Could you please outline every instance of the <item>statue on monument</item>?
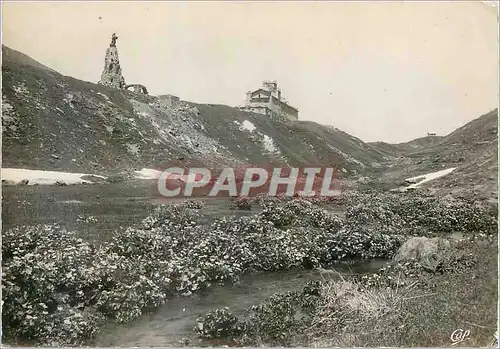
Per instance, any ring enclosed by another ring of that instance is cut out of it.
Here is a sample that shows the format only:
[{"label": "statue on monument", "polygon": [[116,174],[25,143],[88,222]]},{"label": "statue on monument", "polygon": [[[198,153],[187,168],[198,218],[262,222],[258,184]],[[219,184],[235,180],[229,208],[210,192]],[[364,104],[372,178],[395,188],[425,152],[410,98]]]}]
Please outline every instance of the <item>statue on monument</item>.
[{"label": "statue on monument", "polygon": [[110,47],[116,47],[116,40],[118,39],[118,35],[117,37],[115,32],[114,34],[113,32],[111,40]]}]

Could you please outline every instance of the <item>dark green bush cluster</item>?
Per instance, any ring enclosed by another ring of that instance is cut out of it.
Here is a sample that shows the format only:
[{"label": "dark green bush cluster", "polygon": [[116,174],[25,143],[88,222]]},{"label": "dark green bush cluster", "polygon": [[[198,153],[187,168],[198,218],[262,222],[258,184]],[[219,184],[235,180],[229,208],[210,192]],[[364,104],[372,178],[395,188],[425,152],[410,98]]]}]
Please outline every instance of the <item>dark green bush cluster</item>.
[{"label": "dark green bush cluster", "polygon": [[458,232],[495,234],[497,230],[497,223],[496,214],[474,202],[461,199],[441,199],[416,193],[399,194],[391,193],[373,193],[362,195],[352,194],[346,199],[347,203],[346,217],[349,224],[370,226],[377,225],[386,228],[387,233],[403,232],[413,235],[425,235]]},{"label": "dark green bush cluster", "polygon": [[42,340],[42,344],[55,345],[80,344],[96,332],[103,315],[88,305],[95,303],[94,297],[99,293],[99,287],[105,287],[99,274],[111,274],[110,264],[105,265],[98,260],[102,255],[95,255],[91,245],[76,237],[74,233],[66,231],[56,226],[40,226],[13,229],[3,234],[2,245],[3,266],[2,281],[2,323],[4,336],[29,340]]},{"label": "dark green bush cluster", "polygon": [[328,261],[370,259],[377,259],[392,258],[407,237],[400,235],[389,235],[376,229],[369,229],[359,226],[348,226],[337,233],[334,238],[328,242],[329,250]]},{"label": "dark green bush cluster", "polygon": [[221,309],[216,309],[197,319],[198,324],[195,330],[200,338],[209,339],[219,338],[230,339],[236,339],[243,333],[243,325],[238,318],[231,313],[228,308],[223,308]]},{"label": "dark green bush cluster", "polygon": [[251,210],[253,202],[255,202],[255,198],[245,197],[238,197],[233,200],[231,204],[231,208],[235,208],[241,210]]},{"label": "dark green bush cluster", "polygon": [[186,200],[181,203],[181,206],[186,208],[195,209],[202,209],[205,205],[203,201],[199,200]]},{"label": "dark green bush cluster", "polygon": [[310,325],[317,308],[321,303],[321,282],[309,282],[301,290],[283,293],[277,293],[258,305],[252,306],[245,311],[239,318],[229,312],[227,308],[214,310],[198,319],[198,326],[194,329],[200,338],[220,338],[234,340],[241,344],[253,344],[256,339],[269,345],[287,345],[300,339],[304,329]]},{"label": "dark green bush cluster", "polygon": [[[368,242],[360,243],[358,235],[345,232],[341,219],[304,200],[294,200],[278,204],[268,203],[262,213],[237,219],[220,218],[208,225],[200,224],[201,212],[190,208],[201,206],[190,204],[158,207],[137,226],[116,232],[110,241],[98,245],[84,241],[72,233],[53,226],[16,228],[3,234],[4,297],[3,330],[8,336],[26,339],[37,339],[41,343],[55,342],[61,345],[80,344],[94,335],[103,319],[126,322],[139,317],[143,312],[163,304],[168,297],[176,294],[187,295],[216,283],[236,282],[243,273],[257,270],[264,271],[285,270],[311,264],[326,263],[351,257],[367,258],[387,256],[388,251],[383,248],[385,236],[378,234],[371,237],[369,232],[364,233],[364,240],[381,241],[377,247],[371,247],[368,253],[362,253]],[[66,335],[61,334],[61,328],[68,330]],[[386,243],[386,248],[393,249],[392,245]]]},{"label": "dark green bush cluster", "polygon": [[[81,345],[95,334],[104,319],[126,322],[136,318],[145,312],[164,303],[168,297],[178,294],[188,295],[217,283],[231,283],[237,281],[242,274],[254,271],[274,271],[325,264],[348,259],[388,258],[392,256],[404,240],[405,224],[413,227],[411,233],[415,232],[418,224],[425,224],[426,230],[437,225],[452,229],[492,230],[496,219],[486,216],[481,209],[469,203],[440,203],[428,198],[362,195],[350,194],[344,201],[347,205],[347,219],[343,220],[306,200],[288,199],[278,202],[262,198],[262,213],[239,218],[219,218],[208,224],[202,224],[201,203],[194,203],[158,207],[137,226],[115,232],[111,240],[100,244],[85,242],[74,234],[55,226],[25,227],[3,232],[3,330],[6,337],[37,340],[40,344]],[[462,265],[458,257],[442,264],[445,271],[447,265]],[[284,306],[272,311],[287,315],[290,310]],[[437,214],[442,220],[423,218]],[[265,313],[265,309],[255,310],[259,314]],[[288,317],[286,328],[294,328],[292,323],[287,323]],[[461,214],[469,220],[463,221]]]}]

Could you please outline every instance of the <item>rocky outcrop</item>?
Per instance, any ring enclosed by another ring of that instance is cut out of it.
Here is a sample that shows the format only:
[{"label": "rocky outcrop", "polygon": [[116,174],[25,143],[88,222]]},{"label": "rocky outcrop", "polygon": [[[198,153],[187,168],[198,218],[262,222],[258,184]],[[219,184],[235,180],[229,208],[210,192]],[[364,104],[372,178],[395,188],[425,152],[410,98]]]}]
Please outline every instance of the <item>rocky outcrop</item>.
[{"label": "rocky outcrop", "polygon": [[395,258],[396,261],[403,261],[416,260],[420,261],[428,258],[438,254],[446,250],[450,247],[450,242],[446,240],[438,238],[417,237],[413,237],[406,241],[400,248]]},{"label": "rocky outcrop", "polygon": [[120,65],[118,53],[116,45],[117,35],[113,34],[111,43],[109,48],[107,48],[105,58],[105,66],[101,76],[100,84],[120,89],[126,86],[124,77],[122,75],[122,71]]}]

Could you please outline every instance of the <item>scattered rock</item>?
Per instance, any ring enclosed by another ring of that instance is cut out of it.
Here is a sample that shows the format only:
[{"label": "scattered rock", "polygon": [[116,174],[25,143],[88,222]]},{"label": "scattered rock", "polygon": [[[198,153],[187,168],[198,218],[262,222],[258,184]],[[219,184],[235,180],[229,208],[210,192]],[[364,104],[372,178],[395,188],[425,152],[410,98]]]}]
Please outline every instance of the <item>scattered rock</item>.
[{"label": "scattered rock", "polygon": [[372,180],[368,177],[360,177],[358,180],[359,183],[364,184],[368,184],[372,182]]}]

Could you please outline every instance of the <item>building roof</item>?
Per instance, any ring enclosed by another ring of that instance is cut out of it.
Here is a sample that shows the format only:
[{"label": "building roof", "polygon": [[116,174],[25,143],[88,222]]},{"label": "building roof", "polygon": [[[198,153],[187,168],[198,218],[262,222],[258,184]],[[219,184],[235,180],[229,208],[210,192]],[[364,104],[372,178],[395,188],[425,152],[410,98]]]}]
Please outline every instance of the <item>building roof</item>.
[{"label": "building roof", "polygon": [[270,93],[271,95],[271,91],[268,90],[263,88],[259,88],[259,89],[252,91],[251,92],[252,95],[256,93],[257,92],[264,92],[269,95]]},{"label": "building roof", "polygon": [[[270,90],[260,87],[262,88],[255,89],[257,90],[250,91],[252,95],[258,92],[263,92],[268,95],[272,95],[272,93]],[[278,102],[281,102],[279,103],[285,105],[288,107],[298,112],[299,110],[296,108],[292,106],[287,102],[282,99]],[[277,100],[277,98],[273,96],[273,98]]]}]

